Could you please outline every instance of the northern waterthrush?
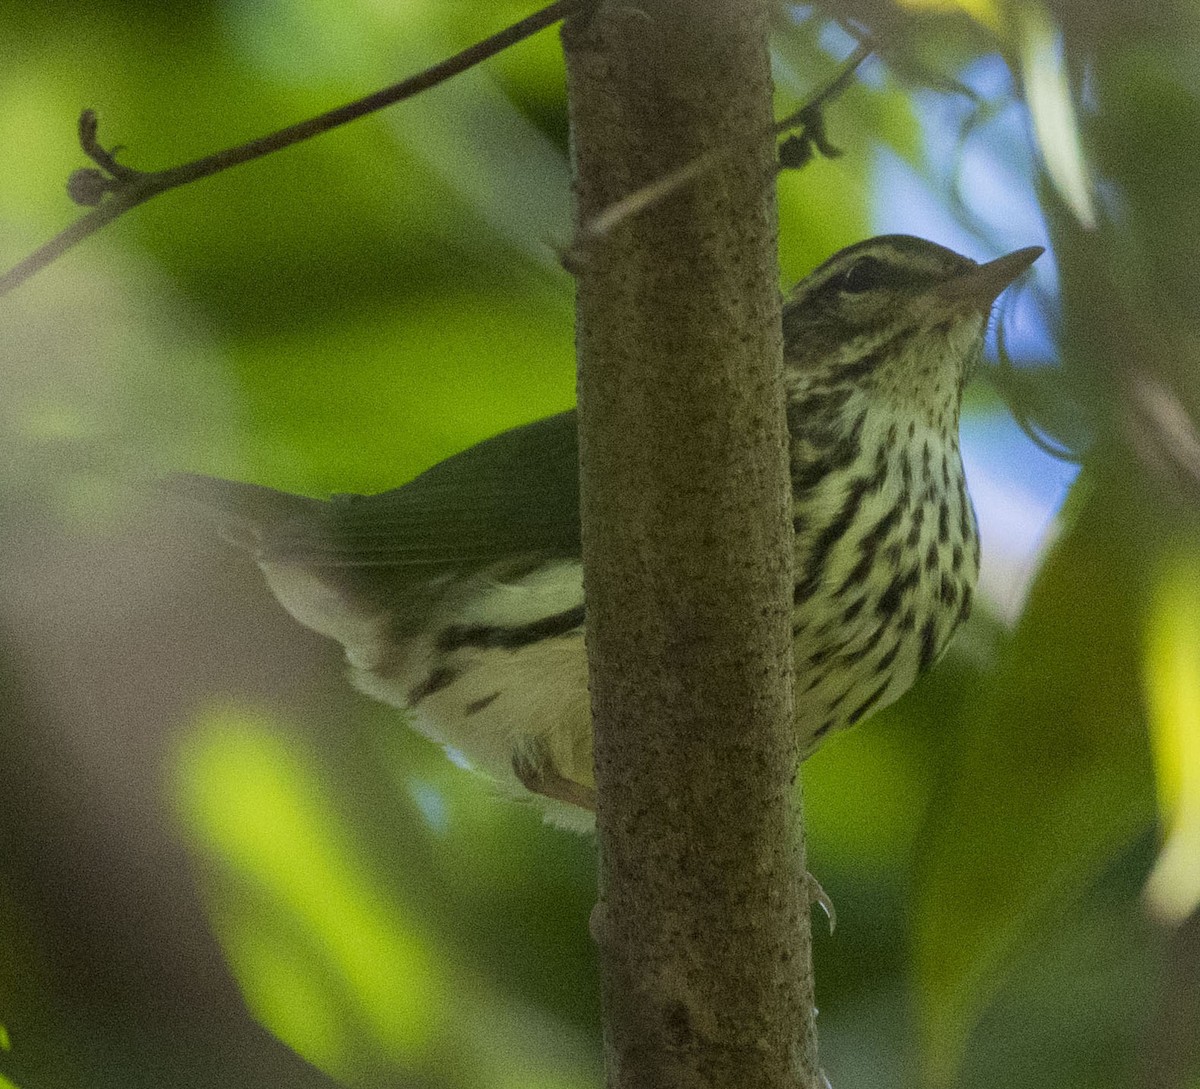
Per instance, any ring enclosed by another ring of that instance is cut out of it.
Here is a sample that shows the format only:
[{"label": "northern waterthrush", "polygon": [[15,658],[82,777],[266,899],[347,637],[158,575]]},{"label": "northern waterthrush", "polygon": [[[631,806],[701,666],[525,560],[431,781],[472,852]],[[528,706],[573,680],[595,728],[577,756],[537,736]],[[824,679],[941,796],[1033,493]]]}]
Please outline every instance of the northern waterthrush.
[{"label": "northern waterthrush", "polygon": [[[225,536],[251,551],[279,600],[301,623],[344,644],[354,682],[364,692],[410,711],[417,729],[460,753],[477,769],[518,793],[534,790],[557,822],[580,827],[591,822],[592,756],[585,652],[575,414],[570,411],[499,435],[450,458],[392,492],[319,501],[256,486],[196,476],[175,477],[171,486],[219,512]],[[971,607],[979,566],[979,537],[959,454],[958,427],[963,387],[980,356],[994,298],[1043,252],[1029,247],[982,265],[923,239],[881,236],[841,250],[801,282],[784,306],[785,371],[796,550],[793,624],[796,667],[796,727],[806,756],[828,735],[895,701],[937,659]]]}]

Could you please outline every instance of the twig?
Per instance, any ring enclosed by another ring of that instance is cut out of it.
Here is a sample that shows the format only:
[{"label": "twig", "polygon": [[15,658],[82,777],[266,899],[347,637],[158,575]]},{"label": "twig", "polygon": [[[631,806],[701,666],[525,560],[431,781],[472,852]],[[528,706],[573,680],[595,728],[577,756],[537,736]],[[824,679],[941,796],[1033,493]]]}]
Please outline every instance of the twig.
[{"label": "twig", "polygon": [[[568,270],[581,245],[605,235],[622,222],[652,206],[726,160],[755,147],[765,133],[759,130],[736,142],[707,151],[670,173],[645,185],[610,205],[581,228],[575,244],[565,256]],[[806,104],[765,130],[776,136],[800,127],[801,132],[784,143],[781,149],[781,169],[799,168],[811,159],[814,149],[827,157],[837,157],[842,152],[829,142],[824,131],[822,109],[847,88],[858,68],[874,50],[869,41],[861,41],[837,75]]]},{"label": "twig", "polygon": [[780,150],[780,166],[785,169],[797,169],[807,165],[815,151],[828,158],[838,158],[843,152],[830,143],[825,133],[823,110],[825,106],[843,93],[851,83],[859,67],[874,50],[870,40],[862,39],[837,75],[806,104],[785,117],[774,126],[774,134],[778,135],[796,128],[802,130],[784,142]]},{"label": "twig", "polygon": [[68,181],[68,194],[76,203],[94,208],[0,277],[0,297],[6,295],[80,242],[135,207],[164,192],[191,183],[283,149],[421,93],[457,75],[587,6],[591,0],[553,0],[551,4],[435,65],[390,86],[319,115],[242,144],[184,164],[154,172],[135,170],[116,161],[116,149],[106,150],[97,143],[98,120],[92,109],[84,110],[79,119],[80,147],[97,166],[74,171]]}]

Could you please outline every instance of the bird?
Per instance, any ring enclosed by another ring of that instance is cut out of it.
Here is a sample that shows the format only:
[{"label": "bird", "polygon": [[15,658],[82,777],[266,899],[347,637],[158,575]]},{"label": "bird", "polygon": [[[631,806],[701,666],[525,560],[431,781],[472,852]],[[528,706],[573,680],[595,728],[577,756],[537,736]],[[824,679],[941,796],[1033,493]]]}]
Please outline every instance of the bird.
[{"label": "bird", "polygon": [[[166,489],[215,516],[220,535],[253,556],[278,601],[300,623],[343,644],[351,680],[362,692],[403,710],[415,728],[516,798],[537,798],[550,822],[580,830],[593,827],[595,799],[585,645],[586,612],[581,569],[577,422],[573,409],[505,432],[434,465],[401,487],[378,494],[309,498],[257,485],[180,472],[164,481]],[[795,555],[792,625],[795,663],[795,727],[802,757],[813,754],[825,738],[894,702],[937,661],[971,610],[980,564],[979,534],[959,451],[959,420],[964,386],[979,364],[993,302],[1044,250],[1034,245],[981,264],[933,242],[909,235],[882,235],[842,248],[797,284],[782,307],[785,406],[789,439]]]}]

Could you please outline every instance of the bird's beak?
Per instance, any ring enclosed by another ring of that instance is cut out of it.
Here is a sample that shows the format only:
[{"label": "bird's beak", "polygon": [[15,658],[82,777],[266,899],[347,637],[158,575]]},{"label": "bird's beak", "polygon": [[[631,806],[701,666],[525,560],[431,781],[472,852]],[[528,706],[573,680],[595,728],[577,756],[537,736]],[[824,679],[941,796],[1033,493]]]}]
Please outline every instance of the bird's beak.
[{"label": "bird's beak", "polygon": [[1043,247],[1034,246],[1021,249],[973,268],[963,274],[941,284],[935,290],[936,296],[947,305],[956,308],[978,309],[986,313],[1000,293],[1032,265],[1044,251]]}]

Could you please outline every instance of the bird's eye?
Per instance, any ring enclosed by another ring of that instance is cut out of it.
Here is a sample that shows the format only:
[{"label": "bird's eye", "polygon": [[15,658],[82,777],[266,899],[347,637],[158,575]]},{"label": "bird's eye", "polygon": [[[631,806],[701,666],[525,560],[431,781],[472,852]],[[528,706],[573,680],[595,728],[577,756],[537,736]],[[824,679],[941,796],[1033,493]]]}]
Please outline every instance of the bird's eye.
[{"label": "bird's eye", "polygon": [[888,270],[887,266],[877,258],[868,256],[860,259],[853,264],[842,277],[839,287],[841,291],[852,294],[860,294],[880,286],[886,282]]}]

